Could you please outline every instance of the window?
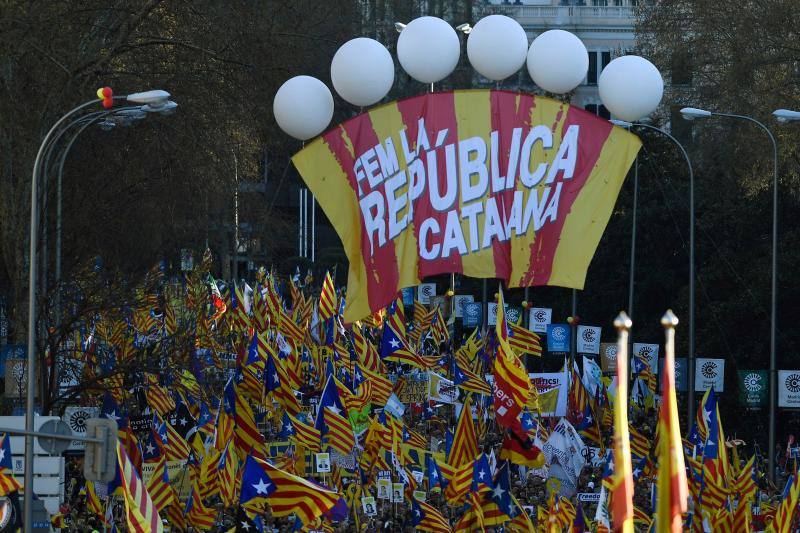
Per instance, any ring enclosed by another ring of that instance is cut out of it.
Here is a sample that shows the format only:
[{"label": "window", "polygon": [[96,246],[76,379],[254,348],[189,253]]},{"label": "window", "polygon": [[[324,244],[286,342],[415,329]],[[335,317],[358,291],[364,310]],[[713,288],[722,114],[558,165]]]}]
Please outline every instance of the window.
[{"label": "window", "polygon": [[589,51],[589,65],[587,77],[587,81],[588,85],[597,85],[598,77],[598,70],[597,66],[598,58],[598,52],[594,51]]},{"label": "window", "polygon": [[588,104],[584,106],[585,110],[590,112],[604,119],[609,120],[610,118],[610,113],[604,105],[592,104]]},{"label": "window", "polygon": [[599,52],[597,51],[589,51],[589,66],[587,76],[587,85],[597,85],[600,72],[608,65],[611,60],[611,51],[605,51]]},{"label": "window", "polygon": [[607,6],[608,4],[607,0],[592,0],[592,6]]}]

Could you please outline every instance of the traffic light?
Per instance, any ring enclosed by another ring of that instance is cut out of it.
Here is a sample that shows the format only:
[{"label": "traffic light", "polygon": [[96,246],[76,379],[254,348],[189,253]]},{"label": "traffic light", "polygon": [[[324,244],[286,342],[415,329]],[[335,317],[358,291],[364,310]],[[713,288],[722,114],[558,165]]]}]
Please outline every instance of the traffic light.
[{"label": "traffic light", "polygon": [[114,481],[117,467],[117,452],[118,426],[115,420],[104,418],[92,418],[86,420],[86,438],[99,439],[99,442],[86,441],[84,464],[84,476],[86,480],[105,482]]}]

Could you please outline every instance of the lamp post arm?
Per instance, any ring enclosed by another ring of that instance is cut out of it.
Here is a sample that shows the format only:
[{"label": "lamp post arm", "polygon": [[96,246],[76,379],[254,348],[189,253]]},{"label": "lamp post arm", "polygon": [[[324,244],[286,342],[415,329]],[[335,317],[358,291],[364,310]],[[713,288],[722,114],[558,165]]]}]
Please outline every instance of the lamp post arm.
[{"label": "lamp post arm", "polygon": [[689,326],[688,336],[689,346],[687,358],[687,373],[689,378],[687,385],[687,420],[692,421],[695,395],[693,379],[695,372],[695,303],[696,299],[695,292],[696,283],[695,278],[695,214],[693,166],[687,152],[682,144],[669,132],[651,125],[636,122],[634,125],[658,132],[670,139],[679,149],[687,165],[689,173],[689,293]]},{"label": "lamp post arm", "polygon": [[752,117],[743,115],[715,112],[714,115],[746,120],[758,126],[769,136],[773,146],[773,185],[772,235],[771,293],[770,310],[770,357],[769,380],[770,407],[769,428],[769,454],[768,475],[770,480],[775,481],[775,450],[776,430],[775,426],[777,413],[776,401],[777,385],[776,333],[777,329],[777,285],[778,215],[778,148],[776,139],[770,129],[763,123]]},{"label": "lamp post arm", "polygon": [[[50,129],[41,143],[35,159],[32,171],[31,187],[30,234],[28,265],[29,269],[27,352],[27,370],[26,411],[25,430],[29,432],[34,431],[34,411],[36,380],[36,334],[35,330],[36,320],[36,269],[38,208],[38,189],[37,184],[44,152],[48,143],[59,127],[71,117],[82,110],[101,102],[101,99],[93,99],[77,106],[62,116]],[[32,531],[33,472],[33,437],[29,435],[25,439],[24,489],[24,528],[26,533]]]}]

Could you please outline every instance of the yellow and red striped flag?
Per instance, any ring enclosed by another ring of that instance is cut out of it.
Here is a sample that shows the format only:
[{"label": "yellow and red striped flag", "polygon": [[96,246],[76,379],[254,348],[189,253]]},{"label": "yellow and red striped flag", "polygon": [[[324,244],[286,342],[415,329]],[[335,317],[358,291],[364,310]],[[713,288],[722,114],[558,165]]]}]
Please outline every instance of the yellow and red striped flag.
[{"label": "yellow and red striped flag", "polygon": [[151,477],[147,483],[147,491],[150,495],[154,505],[160,511],[164,511],[174,502],[174,491],[170,485],[165,459],[162,454],[158,460],[154,471]]},{"label": "yellow and red striped flag", "polygon": [[22,484],[14,477],[13,473],[12,456],[10,444],[10,439],[8,435],[4,433],[0,437],[0,496],[4,496],[12,492],[19,491],[22,489]]},{"label": "yellow and red striped flag", "polygon": [[309,524],[316,518],[328,512],[340,501],[341,497],[339,493],[325,488],[305,479],[282,470],[269,463],[259,460],[276,489],[269,495],[268,500],[273,516],[282,517],[294,513],[303,524]]},{"label": "yellow and red striped flag", "polygon": [[497,310],[496,326],[495,330],[498,341],[497,352],[494,365],[494,399],[495,415],[500,425],[513,431],[522,439],[528,439],[521,425],[520,415],[528,400],[531,385],[529,376],[524,366],[509,345],[509,333],[505,316],[503,294],[500,288]]},{"label": "yellow and red striped flag", "polygon": [[163,532],[163,526],[157,510],[145,486],[124,449],[118,442],[117,447],[117,454],[122,492],[124,497],[128,530],[135,533]]},{"label": "yellow and red striped flag", "polygon": [[628,331],[631,325],[631,319],[622,312],[613,323],[618,331],[617,360],[617,393],[614,408],[614,470],[611,481],[611,510],[614,532],[633,533],[633,517],[634,513],[633,498],[633,487],[627,402],[628,398]]},{"label": "yellow and red striped flag", "polygon": [[475,427],[472,415],[470,396],[468,395],[464,401],[456,428],[447,462],[453,467],[459,467],[468,463],[472,463],[478,454],[478,445]]},{"label": "yellow and red striped flag", "polygon": [[321,441],[321,436],[320,431],[313,426],[304,423],[295,417],[288,413],[286,413],[293,427],[294,431],[292,435],[290,435],[290,439],[312,452],[317,452],[321,451],[320,443]]},{"label": "yellow and red striped flag", "polygon": [[666,329],[666,355],[662,377],[662,402],[658,422],[658,460],[657,499],[656,512],[657,518],[656,531],[661,532],[670,531],[677,533],[683,530],[682,515],[687,509],[688,488],[683,457],[684,456],[680,431],[676,395],[674,366],[674,328],[677,323],[677,319],[672,312],[668,311],[661,320]]},{"label": "yellow and red striped flag", "polygon": [[324,321],[332,317],[336,311],[336,306],[337,300],[334,285],[331,277],[330,272],[326,272],[320,295],[319,304],[319,316],[320,320]]},{"label": "yellow and red striped flag", "polygon": [[508,340],[511,347],[525,353],[529,353],[536,356],[541,356],[542,352],[539,335],[517,324],[507,323],[511,334]]},{"label": "yellow and red striped flag", "polygon": [[[511,287],[550,285],[582,289],[587,269],[613,209],[619,190],[641,144],[637,137],[592,114],[545,97],[499,90],[471,90],[432,93],[378,106],[341,124],[309,143],[293,159],[294,165],[315,195],[342,240],[350,264],[345,321],[356,321],[390,304],[401,288],[417,285],[424,277],[453,272],[475,277],[503,279]],[[468,187],[459,187],[456,164],[443,171],[444,151],[451,160],[457,145],[468,142],[483,153],[510,152],[510,161],[525,163],[529,154],[518,148],[541,139],[553,146],[547,150],[552,156],[532,173],[511,167],[504,183],[494,178],[491,189],[486,178]],[[457,207],[472,202],[484,215],[486,223],[479,231],[464,231],[464,217]],[[433,130],[451,132],[444,146],[436,145]],[[411,187],[405,177],[423,171],[428,180],[414,180],[420,187]],[[516,231],[505,234],[503,221],[510,212]],[[511,134],[522,130],[527,137],[524,143]],[[437,124],[426,132],[419,124]],[[415,208],[396,211],[403,204]]]},{"label": "yellow and red striped flag", "polygon": [[323,411],[323,419],[324,425],[328,428],[324,436],[326,439],[326,444],[342,454],[346,455],[352,452],[355,445],[355,438],[352,427],[349,421],[329,407],[325,407]]},{"label": "yellow and red striped flag", "polygon": [[192,487],[190,496],[185,511],[186,518],[189,524],[201,531],[210,530],[214,525],[215,518],[217,514],[215,509],[207,507],[200,498],[196,485]]}]

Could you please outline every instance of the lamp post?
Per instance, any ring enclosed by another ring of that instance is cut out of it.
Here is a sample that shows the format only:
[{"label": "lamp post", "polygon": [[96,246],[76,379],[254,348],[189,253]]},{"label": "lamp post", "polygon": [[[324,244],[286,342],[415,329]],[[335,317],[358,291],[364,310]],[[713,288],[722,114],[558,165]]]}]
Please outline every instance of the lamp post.
[{"label": "lamp post", "polygon": [[[38,222],[38,177],[41,171],[43,156],[51,140],[63,123],[81,111],[104,101],[100,97],[80,104],[59,118],[45,136],[38,150],[33,167],[31,181],[31,194],[29,259],[28,263],[29,273],[27,349],[27,377],[25,430],[30,433],[25,437],[24,486],[24,497],[23,523],[25,533],[32,531],[33,470],[33,444],[34,416],[36,362],[35,353],[36,333],[35,329],[36,317],[36,278]],[[166,106],[170,94],[165,91],[157,90],[123,96],[114,96],[112,100],[126,100],[133,103],[148,105],[155,109]]]},{"label": "lamp post", "polygon": [[[775,481],[774,461],[775,455],[775,428],[777,404],[776,388],[777,384],[776,352],[777,290],[777,245],[778,223],[777,213],[778,205],[778,151],[776,139],[767,126],[753,117],[737,114],[713,112],[696,108],[687,107],[680,110],[684,119],[691,120],[716,116],[745,120],[756,125],[766,132],[773,146],[773,187],[771,285],[770,322],[769,390],[770,398],[768,473],[770,480]],[[787,120],[791,118],[793,112],[777,114],[775,115],[779,120],[783,118]],[[784,112],[788,110],[778,110]]]},{"label": "lamp post", "polygon": [[[692,164],[687,152],[682,144],[670,133],[657,127],[639,122],[630,122],[618,120],[611,120],[612,124],[629,129],[636,126],[660,133],[670,139],[679,149],[687,165],[689,173],[689,348],[687,358],[687,424],[691,421],[694,407],[695,395],[693,379],[695,371],[695,304],[696,300],[695,293],[695,216],[694,193],[694,178]],[[632,262],[635,253],[632,251]],[[630,292],[632,293],[632,277]]]}]

